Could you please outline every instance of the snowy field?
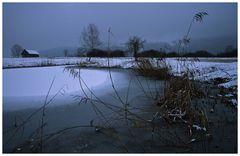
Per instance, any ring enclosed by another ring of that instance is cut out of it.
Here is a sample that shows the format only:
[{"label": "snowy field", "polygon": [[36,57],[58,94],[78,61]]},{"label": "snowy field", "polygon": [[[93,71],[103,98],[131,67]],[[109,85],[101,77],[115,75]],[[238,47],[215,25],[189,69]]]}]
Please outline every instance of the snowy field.
[{"label": "snowy field", "polygon": [[[130,57],[118,58],[109,58],[109,62],[107,58],[91,58],[91,60],[89,63],[89,58],[83,57],[78,58],[71,57],[67,58],[55,58],[51,59],[47,58],[3,58],[3,68],[15,68],[28,67],[49,66],[72,65],[79,65],[89,67],[106,67],[111,66],[109,67],[126,68],[132,68],[136,67],[136,62],[135,64],[134,58]],[[195,79],[202,81],[208,81],[212,79],[218,78],[222,78],[227,81],[218,85],[226,88],[233,87],[237,86],[237,58],[201,58],[200,61],[194,62],[194,66],[190,65],[189,68],[193,68],[197,70],[199,74],[195,74]],[[173,58],[167,58],[166,60],[168,65],[171,66],[171,70],[173,74],[177,75],[177,60]],[[190,59],[184,62],[187,64],[191,64]],[[153,59],[153,62],[157,62],[157,59]],[[188,70],[186,69],[180,69],[183,70]]]}]

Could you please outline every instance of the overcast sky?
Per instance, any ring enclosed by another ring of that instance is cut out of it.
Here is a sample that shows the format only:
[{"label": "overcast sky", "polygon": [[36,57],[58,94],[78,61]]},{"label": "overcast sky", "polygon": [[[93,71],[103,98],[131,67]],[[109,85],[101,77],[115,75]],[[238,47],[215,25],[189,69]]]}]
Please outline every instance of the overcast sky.
[{"label": "overcast sky", "polygon": [[[201,40],[226,40],[224,43],[236,46],[237,28],[237,3],[91,3],[4,3],[3,6],[3,45],[4,55],[8,54],[10,47],[17,43],[27,49],[32,49],[41,50],[64,46],[80,46],[79,40],[82,29],[90,23],[97,25],[100,31],[102,40],[106,42],[108,26],[111,26],[114,36],[113,40],[115,44],[120,44],[126,42],[129,36],[133,35],[137,35],[147,40],[147,42],[171,42],[180,38],[185,34],[192,18],[195,13],[202,11],[208,12],[209,16],[204,19],[203,23],[194,23],[190,36],[192,39]],[[212,45],[217,48],[220,45],[213,42]],[[204,42],[198,44],[204,47]]]}]

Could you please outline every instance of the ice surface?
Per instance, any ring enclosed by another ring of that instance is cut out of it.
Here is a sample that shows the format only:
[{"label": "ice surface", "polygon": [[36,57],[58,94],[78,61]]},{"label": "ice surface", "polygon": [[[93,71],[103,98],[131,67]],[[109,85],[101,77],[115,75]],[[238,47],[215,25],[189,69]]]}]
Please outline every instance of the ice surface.
[{"label": "ice surface", "polygon": [[[203,58],[209,61],[201,61],[192,63],[190,59],[184,62],[189,65],[189,69],[194,69],[199,71],[199,74],[195,74],[195,79],[202,81],[207,81],[216,78],[225,78],[230,80],[224,83],[218,85],[227,88],[237,86],[237,62],[227,62],[230,60],[236,60],[236,58]],[[14,67],[26,67],[30,66],[53,65],[72,65],[77,64],[84,63],[88,62],[88,58],[82,57],[75,58],[68,57],[70,58],[56,58],[52,59],[44,58],[3,58],[3,68]],[[137,66],[134,60],[134,58],[130,57],[125,57],[121,58],[109,58],[109,67],[129,68],[133,68]],[[108,67],[108,58],[91,58],[91,63],[85,64],[86,66],[93,67]],[[168,65],[170,65],[172,69],[172,73],[176,75],[181,70],[177,67],[178,61],[174,58],[167,58],[166,60]],[[152,59],[153,61],[157,62],[157,59]],[[181,71],[185,71],[186,69],[182,68]],[[226,60],[226,62],[223,61]]]},{"label": "ice surface", "polygon": [[[55,80],[51,89],[50,95],[52,95],[59,91],[61,88],[63,92],[73,92],[79,90],[79,83],[78,79],[74,79],[67,71],[64,71],[64,67],[60,66],[55,67],[51,67],[31,68],[25,68],[7,69],[3,70],[3,97],[12,96],[17,97],[28,96],[39,96],[46,95],[55,76]],[[108,73],[100,70],[86,69],[81,69],[80,72],[82,78],[89,88],[93,88],[102,84],[107,80]]]},{"label": "ice surface", "polygon": [[[105,95],[113,91],[110,81],[109,70],[93,69],[73,69],[79,72],[80,70],[81,82],[83,90],[81,89],[79,79],[74,77],[62,66],[56,66],[54,67],[26,68],[3,69],[3,111],[13,111],[23,109],[40,107],[43,105],[48,91],[55,76],[55,78],[48,99],[48,100],[55,96],[57,92],[58,93],[54,100],[51,104],[51,106],[58,105],[63,105],[70,104],[74,102],[76,103],[73,96],[78,96],[85,97],[84,91],[89,97],[89,98],[93,98],[89,90],[93,91],[97,96]],[[124,87],[128,86],[129,80],[126,76],[128,74],[118,71],[112,70],[111,73],[112,77],[112,81],[115,83],[115,87],[120,90]],[[77,103],[80,101],[78,99]]]}]

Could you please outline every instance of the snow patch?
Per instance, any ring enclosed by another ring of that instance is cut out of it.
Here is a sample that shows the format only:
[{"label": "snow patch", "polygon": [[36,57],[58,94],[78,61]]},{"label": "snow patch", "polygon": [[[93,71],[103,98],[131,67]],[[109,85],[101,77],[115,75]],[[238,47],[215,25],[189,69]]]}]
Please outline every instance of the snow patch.
[{"label": "snow patch", "polygon": [[[132,68],[137,67],[133,57],[111,58],[91,58],[91,62],[89,64],[88,58],[84,57],[70,57],[66,58],[56,58],[52,59],[46,58],[3,58],[3,68],[24,67],[41,66],[56,65],[54,66],[65,65],[72,65],[83,64],[89,67],[106,67],[111,66],[109,67],[128,68]],[[183,69],[178,68],[178,63],[177,59],[173,58],[166,58],[166,62],[171,68],[172,73],[177,76],[181,72],[185,71],[189,69],[194,69],[199,72],[194,74],[194,79],[202,81],[209,81],[217,78],[221,78],[227,81],[217,85],[227,88],[229,88],[237,86],[237,62],[221,62],[211,61],[207,62],[205,61],[201,61],[193,62],[192,60],[188,59],[183,63],[189,65],[188,68],[181,68]],[[155,58],[151,60],[157,64],[158,59]],[[229,60],[229,58],[216,58],[216,60],[223,59]],[[213,59],[215,58],[210,58]]]}]

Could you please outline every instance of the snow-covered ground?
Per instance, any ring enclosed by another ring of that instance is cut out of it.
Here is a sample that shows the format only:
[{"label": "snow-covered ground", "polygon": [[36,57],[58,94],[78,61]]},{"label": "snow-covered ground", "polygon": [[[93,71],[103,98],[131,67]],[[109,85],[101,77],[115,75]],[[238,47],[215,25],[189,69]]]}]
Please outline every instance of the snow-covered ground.
[{"label": "snow-covered ground", "polygon": [[[197,80],[204,81],[208,81],[217,78],[221,78],[226,79],[227,82],[218,85],[223,87],[228,88],[232,87],[237,86],[237,62],[222,62],[223,58],[222,57],[221,62],[214,61],[220,58],[213,58],[213,61],[196,61],[193,63],[190,61],[185,61],[186,64],[189,64],[188,68],[191,69],[195,69],[193,70],[198,71],[195,75],[195,79]],[[167,61],[171,67],[172,68],[172,72],[176,75],[180,72],[177,71],[177,61],[176,59],[167,59]],[[230,58],[226,58],[227,61]],[[188,69],[182,69],[183,71]]]},{"label": "snow-covered ground", "polygon": [[[130,57],[118,58],[109,58],[109,62],[107,58],[91,58],[91,60],[89,63],[89,58],[82,57],[78,58],[71,57],[67,58],[55,58],[51,59],[47,58],[3,58],[3,68],[15,68],[22,67],[45,66],[68,65],[74,65],[79,64],[83,66],[92,67],[106,67],[110,66],[111,67],[128,68],[132,68],[136,67],[136,62],[135,64],[134,58]],[[190,60],[185,61],[185,64],[191,64],[191,65],[187,66],[191,69],[196,69],[199,73],[195,75],[195,79],[203,81],[207,81],[216,78],[223,78],[228,81],[218,85],[227,88],[237,86],[237,63],[236,58],[204,58],[199,61],[195,62],[193,66]],[[179,64],[177,60],[173,58],[167,58],[166,60],[168,65],[171,66],[172,72],[175,76],[178,72],[177,69],[179,69],[177,64]],[[157,59],[153,59],[153,62],[157,62]],[[186,69],[182,68],[182,70],[188,70]]]},{"label": "snow-covered ground", "polygon": [[[4,58],[3,61],[3,68],[7,68],[24,67],[44,66],[48,66],[65,65],[72,65],[79,64],[87,62],[89,62],[89,58],[83,57],[70,57],[64,58],[58,57],[60,58]],[[132,66],[131,65],[134,59],[130,57],[126,57],[122,58],[111,58],[110,61],[110,66],[117,66],[119,65],[124,68],[128,68]],[[87,66],[92,66],[107,67],[108,65],[107,58],[91,58],[91,62],[95,64],[90,64]]]}]

